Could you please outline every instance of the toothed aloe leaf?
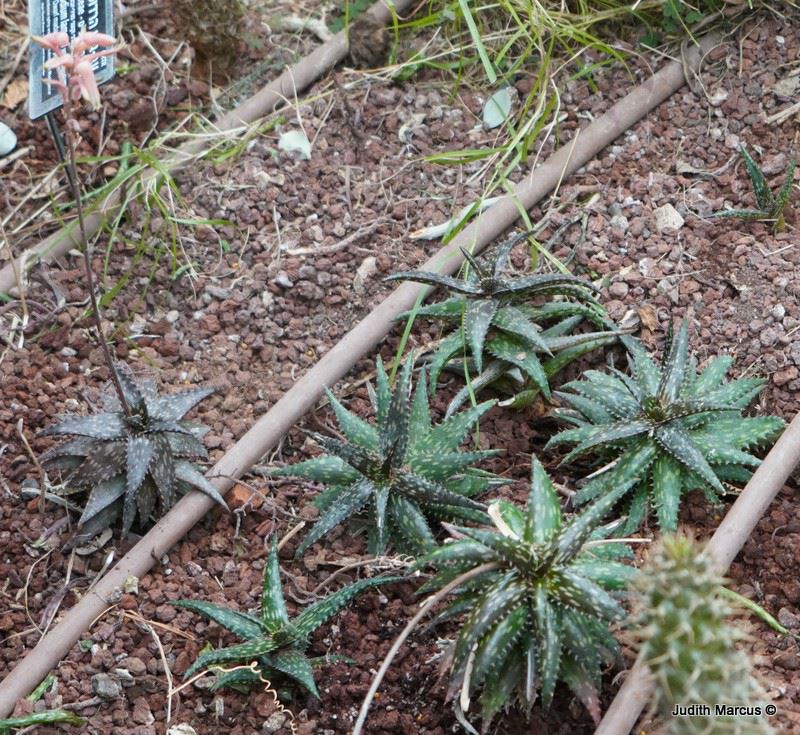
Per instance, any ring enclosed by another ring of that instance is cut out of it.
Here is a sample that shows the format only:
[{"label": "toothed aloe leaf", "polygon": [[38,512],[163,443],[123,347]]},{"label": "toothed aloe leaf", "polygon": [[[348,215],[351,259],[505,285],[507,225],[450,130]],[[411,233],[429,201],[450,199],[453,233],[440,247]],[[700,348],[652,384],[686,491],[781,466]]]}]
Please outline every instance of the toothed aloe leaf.
[{"label": "toothed aloe leaf", "polygon": [[185,672],[184,677],[188,678],[201,670],[211,668],[217,665],[234,665],[245,662],[249,663],[257,661],[260,657],[276,649],[277,645],[273,639],[268,637],[249,640],[244,643],[225,648],[212,650],[200,654],[193,664]]},{"label": "toothed aloe leaf", "polygon": [[379,423],[379,442],[381,457],[393,470],[401,467],[405,459],[409,438],[410,400],[412,359],[407,359],[400,372],[399,378],[390,399],[384,422]]},{"label": "toothed aloe leaf", "polygon": [[468,341],[479,373],[482,369],[482,362],[484,343],[485,338],[499,305],[495,299],[479,299],[469,301],[463,316],[463,328],[468,337]]},{"label": "toothed aloe leaf", "polygon": [[319,693],[314,681],[313,670],[309,660],[305,654],[297,649],[286,648],[271,654],[269,659],[272,667],[298,682],[314,696],[319,699]]},{"label": "toothed aloe leaf", "polygon": [[542,336],[534,323],[528,319],[522,311],[512,306],[504,306],[498,309],[493,321],[495,326],[499,329],[525,341],[535,350],[548,354],[552,354],[551,348]]},{"label": "toothed aloe leaf", "polygon": [[270,474],[274,476],[285,477],[295,476],[304,477],[313,481],[328,484],[349,484],[356,481],[359,476],[358,471],[337,456],[324,455],[283,467],[270,469]]},{"label": "toothed aloe leaf", "polygon": [[784,422],[774,417],[742,417],[742,411],[764,385],[764,381],[755,377],[725,381],[732,360],[718,357],[698,374],[697,361],[688,351],[688,326],[683,323],[672,341],[662,365],[658,367],[636,340],[625,337],[633,373],[631,377],[588,371],[581,380],[568,384],[557,397],[571,406],[572,411],[559,411],[557,415],[575,426],[552,437],[547,446],[574,444],[563,463],[593,451],[606,466],[580,490],[573,500],[577,505],[624,486],[632,494],[625,531],[631,534],[646,517],[648,506],[656,511],[660,525],[667,530],[676,528],[680,501],[687,491],[696,487],[712,495],[725,493],[721,475],[737,465],[741,470],[757,465],[759,460],[745,450],[763,446],[776,437]]},{"label": "toothed aloe leaf", "polygon": [[187,434],[170,432],[165,432],[170,451],[175,458],[193,458],[208,459],[208,453],[202,442],[195,436],[191,434]]},{"label": "toothed aloe leaf", "polygon": [[160,396],[151,401],[150,412],[154,419],[167,422],[177,422],[201,401],[215,392],[212,387],[191,389],[165,396]]},{"label": "toothed aloe leaf", "polygon": [[530,378],[534,385],[549,399],[551,395],[547,376],[541,362],[532,348],[517,338],[507,334],[499,333],[487,340],[487,350],[495,357],[517,367]]},{"label": "toothed aloe leaf", "polygon": [[760,209],[766,212],[770,212],[774,204],[774,197],[763,174],[755,162],[752,158],[744,145],[740,145],[739,150],[744,160],[747,172],[752,184],[756,198],[757,203]]},{"label": "toothed aloe leaf", "polygon": [[399,280],[408,280],[436,287],[442,287],[461,294],[470,295],[476,295],[481,292],[476,286],[472,286],[463,281],[448,276],[422,271],[402,271],[386,277],[384,280],[388,281]]},{"label": "toothed aloe leaf", "polygon": [[193,611],[222,626],[229,630],[237,636],[246,640],[257,639],[264,635],[265,631],[261,621],[254,616],[226,608],[209,602],[192,600],[177,600],[170,603],[175,606]]},{"label": "toothed aloe leaf", "polygon": [[378,451],[378,434],[372,426],[362,419],[346,409],[326,387],[325,392],[334,410],[337,420],[342,432],[349,441],[371,451]]},{"label": "toothed aloe leaf", "polygon": [[375,486],[371,479],[365,478],[360,478],[346,489],[338,489],[335,502],[331,502],[326,510],[317,521],[299,546],[295,554],[295,558],[299,558],[310,546],[324,536],[334,528],[364,508],[373,496],[375,492]]},{"label": "toothed aloe leaf", "polygon": [[540,684],[543,708],[547,709],[551,706],[560,667],[562,640],[562,631],[559,610],[548,598],[547,592],[540,586],[537,590],[536,617],[540,641],[540,649],[545,654],[539,658],[541,662],[540,677]]},{"label": "toothed aloe leaf", "polygon": [[175,468],[175,476],[179,479],[207,495],[219,505],[227,510],[228,506],[220,494],[218,489],[192,464],[181,460],[176,463]]},{"label": "toothed aloe leaf", "polygon": [[293,626],[297,633],[298,637],[305,640],[318,628],[325,623],[353,600],[357,596],[367,589],[385,584],[391,584],[396,582],[403,581],[404,577],[398,576],[385,576],[363,579],[355,582],[310,605],[294,619]]},{"label": "toothed aloe leaf", "polygon": [[538,544],[545,544],[560,530],[562,518],[559,500],[552,482],[539,461],[534,457],[532,463],[531,488],[527,510],[527,525],[525,535],[526,540]]},{"label": "toothed aloe leaf", "polygon": [[604,515],[625,490],[602,498],[565,526],[552,484],[539,463],[534,461],[531,487],[525,512],[506,501],[494,502],[488,514],[494,528],[446,527],[457,540],[431,551],[415,566],[436,568],[436,573],[424,586],[422,593],[431,593],[478,566],[491,565],[460,588],[442,615],[451,620],[455,614],[467,612],[453,648],[448,696],[457,697],[463,706],[476,696],[480,699],[485,732],[494,714],[515,695],[524,708],[529,710],[540,691],[544,707],[550,706],[558,679],[566,681],[587,702],[587,681],[598,685],[604,664],[616,648],[606,624],[623,616],[623,609],[608,591],[623,590],[636,571],[598,552],[628,548],[622,543],[607,542],[601,548],[589,542],[607,537],[614,529],[599,525]]},{"label": "toothed aloe leaf", "polygon": [[39,436],[66,435],[82,436],[100,440],[118,440],[123,438],[125,434],[125,424],[122,416],[109,413],[101,413],[88,416],[70,416],[64,417],[55,425],[47,428],[40,432]]},{"label": "toothed aloe leaf", "polygon": [[278,557],[277,541],[273,538],[265,567],[261,601],[261,624],[265,630],[271,633],[279,630],[288,623],[289,619],[281,587],[280,572]]},{"label": "toothed aloe leaf", "polygon": [[117,477],[97,483],[92,489],[78,524],[79,528],[83,527],[94,517],[124,495],[126,487],[126,482],[124,476],[120,475]]}]

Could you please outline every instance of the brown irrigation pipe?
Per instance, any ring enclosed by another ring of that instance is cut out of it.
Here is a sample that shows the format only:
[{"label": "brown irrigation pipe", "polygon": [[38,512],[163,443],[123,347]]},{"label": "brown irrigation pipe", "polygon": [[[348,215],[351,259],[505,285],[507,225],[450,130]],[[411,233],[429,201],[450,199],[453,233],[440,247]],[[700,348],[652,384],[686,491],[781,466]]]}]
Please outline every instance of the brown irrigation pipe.
[{"label": "brown irrigation pipe", "polygon": [[[347,42],[342,30],[293,66],[288,68],[275,80],[267,85],[241,105],[225,114],[215,122],[215,128],[223,133],[253,122],[273,111],[288,100],[295,98],[297,93],[305,89],[347,56]],[[52,260],[81,245],[80,237],[73,222],[18,256],[14,264],[8,263],[0,271],[0,293],[8,293],[18,286],[14,266],[28,270],[41,260]],[[121,191],[118,187],[93,211],[85,216],[86,236],[92,238],[100,229],[105,221],[119,209],[121,201]],[[171,173],[175,173],[195,159],[203,150],[206,142],[202,139],[189,141],[175,150],[162,165]],[[387,6],[380,0],[369,11],[384,25],[390,20],[390,13]],[[394,0],[396,13],[402,13],[411,6],[414,0]],[[142,184],[155,179],[160,175],[158,171],[151,170],[142,175]]]},{"label": "brown irrigation pipe", "polygon": [[[608,112],[590,124],[515,187],[514,191],[487,210],[421,268],[451,275],[462,264],[459,247],[468,247],[477,252],[505,231],[518,218],[520,205],[528,209],[557,186],[562,179],[589,161],[607,145],[684,84],[683,65],[672,61],[613,106]],[[208,473],[222,493],[227,491],[238,477],[273,448],[297,421],[316,404],[326,386],[332,385],[347,373],[362,356],[371,351],[390,330],[397,315],[411,308],[419,297],[427,294],[429,288],[413,283],[404,283],[396,289],[338,343],[275,404],[223,457]],[[95,619],[107,609],[129,575],[141,578],[214,504],[204,494],[193,492],[185,497],[85,595],[12,671],[0,685],[0,718],[12,710],[17,699],[26,695],[53,669]],[[717,41],[704,40],[701,50],[706,51]],[[688,59],[697,63],[699,51]]]},{"label": "brown irrigation pipe", "polygon": [[[798,414],[786,429],[752,477],[717,529],[705,548],[705,553],[711,557],[718,572],[724,574],[749,537],[765,511],[782,487],[800,459],[800,414]],[[595,735],[628,735],[635,725],[643,709],[649,702],[654,687],[648,669],[641,660],[637,660],[595,732]]]}]

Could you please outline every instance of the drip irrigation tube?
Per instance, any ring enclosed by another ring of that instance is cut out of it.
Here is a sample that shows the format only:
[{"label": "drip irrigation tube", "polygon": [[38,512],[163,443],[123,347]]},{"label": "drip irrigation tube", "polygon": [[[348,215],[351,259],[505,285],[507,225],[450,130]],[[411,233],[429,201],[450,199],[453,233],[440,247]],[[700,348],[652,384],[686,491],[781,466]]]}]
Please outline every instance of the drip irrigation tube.
[{"label": "drip irrigation tube", "polygon": [[[717,573],[724,574],[747,540],[763,514],[800,460],[800,414],[798,414],[783,433],[754,474],[715,532],[705,548],[705,553],[712,559]],[[654,687],[647,667],[640,659],[636,662],[596,730],[595,735],[628,735],[635,725],[643,709],[649,702]]]},{"label": "drip irrigation tube", "polygon": [[[421,269],[453,274],[464,261],[458,248],[465,247],[477,253],[515,222],[522,206],[528,210],[570,174],[590,160],[615,139],[684,84],[684,65],[672,61],[585,128],[516,186],[513,191],[484,212],[445,247],[423,265]],[[418,297],[427,295],[431,288],[411,282],[401,285],[379,304],[290,389],[220,460],[207,474],[223,494],[255,463],[260,460],[321,397],[324,386],[330,386],[344,376],[362,356],[373,350],[390,330],[397,315],[413,307]],[[0,685],[0,718],[11,712],[18,698],[25,696],[53,669],[95,619],[107,609],[129,575],[141,577],[212,507],[213,502],[202,493],[192,492],[183,498],[107,573],[17,665]],[[717,43],[716,38],[709,37],[687,55],[686,65],[697,64],[702,55]]]},{"label": "drip irrigation tube", "polygon": [[[215,128],[223,133],[251,123],[270,113],[308,87],[346,57],[349,48],[343,30],[330,39],[283,73],[238,107],[226,113],[215,122]],[[50,261],[81,245],[76,223],[71,223],[15,258],[15,263],[8,262],[0,271],[0,293],[9,293],[18,286],[14,268],[28,270],[41,260]],[[121,202],[121,190],[116,188],[94,211],[87,213],[85,223],[87,237],[92,238],[100,229],[105,221],[119,210]],[[159,168],[173,174],[193,161],[203,150],[204,140],[189,140],[173,152]],[[380,23],[386,24],[391,19],[388,7],[380,0],[369,10]],[[415,0],[395,0],[394,5],[396,13],[402,13],[412,5]],[[160,176],[159,171],[151,170],[141,176],[143,184]]]}]

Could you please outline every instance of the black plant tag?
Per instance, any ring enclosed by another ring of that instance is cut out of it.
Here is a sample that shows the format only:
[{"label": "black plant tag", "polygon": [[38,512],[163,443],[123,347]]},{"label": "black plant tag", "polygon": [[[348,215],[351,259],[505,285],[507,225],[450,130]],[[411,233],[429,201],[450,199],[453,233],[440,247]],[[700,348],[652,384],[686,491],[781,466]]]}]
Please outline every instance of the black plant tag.
[{"label": "black plant tag", "polygon": [[[29,33],[38,37],[55,32],[66,32],[71,40],[85,30],[114,36],[113,0],[28,0]],[[44,71],[44,65],[53,55],[51,51],[41,48],[36,42],[31,42],[29,54],[29,95],[28,100],[29,118],[36,119],[60,107],[62,103],[57,90],[54,86],[43,81],[45,77],[56,79],[56,70]],[[93,63],[98,84],[107,82],[114,77],[114,55],[96,58]]]}]

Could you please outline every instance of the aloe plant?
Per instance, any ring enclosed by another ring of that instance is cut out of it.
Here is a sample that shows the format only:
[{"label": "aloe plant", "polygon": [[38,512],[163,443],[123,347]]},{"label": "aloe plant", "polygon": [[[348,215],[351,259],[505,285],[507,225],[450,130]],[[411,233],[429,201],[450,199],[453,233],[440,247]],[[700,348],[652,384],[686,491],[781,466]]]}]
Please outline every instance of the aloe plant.
[{"label": "aloe plant", "polygon": [[494,528],[449,527],[455,539],[428,554],[417,563],[421,567],[433,566],[438,572],[419,590],[424,593],[439,589],[480,565],[493,565],[463,586],[443,615],[447,617],[467,613],[450,654],[450,697],[459,696],[458,705],[464,712],[478,690],[485,733],[494,715],[515,696],[529,711],[540,691],[543,708],[550,707],[558,679],[564,681],[581,700],[597,723],[600,716],[598,689],[603,662],[613,662],[618,647],[607,625],[624,617],[624,610],[612,594],[625,588],[636,571],[618,559],[631,554],[626,544],[607,538],[619,523],[599,527],[600,521],[626,489],[620,486],[565,524],[554,486],[539,462],[534,457],[530,492],[525,510],[505,500],[494,501],[488,510]]},{"label": "aloe plant", "polygon": [[470,466],[474,463],[497,454],[497,450],[458,451],[459,446],[478,419],[495,404],[488,401],[454,416],[435,426],[431,420],[424,370],[411,399],[411,376],[413,358],[406,359],[393,390],[379,357],[376,368],[377,389],[368,388],[377,423],[372,425],[350,412],[327,390],[327,395],[335,412],[344,441],[314,433],[310,434],[328,454],[272,471],[275,475],[304,477],[330,486],[314,501],[320,510],[320,516],[297,550],[298,556],[334,528],[354,516],[367,517],[369,525],[368,547],[371,554],[381,555],[391,540],[398,548],[417,554],[435,547],[434,534],[429,524],[431,520],[481,517],[485,506],[473,498],[490,487],[505,481],[489,473]]},{"label": "aloe plant", "polygon": [[[547,398],[551,397],[549,378],[570,361],[617,338],[602,308],[593,296],[594,285],[580,278],[565,274],[537,274],[517,277],[504,275],[512,247],[529,233],[523,233],[502,244],[491,262],[484,266],[466,250],[461,250],[470,267],[463,280],[424,271],[407,271],[391,275],[386,280],[410,280],[442,288],[454,294],[443,301],[419,308],[414,314],[457,323],[455,330],[446,336],[432,357],[430,378],[431,390],[435,389],[442,369],[455,358],[468,352],[472,360],[468,366],[477,377],[472,389],[478,389],[504,378],[511,379],[518,406],[528,403],[540,392]],[[604,330],[581,334],[569,334],[585,319]],[[464,391],[450,407],[450,413],[463,403],[469,393]],[[558,297],[533,305],[532,301],[544,297]],[[397,318],[408,318],[409,311]]]},{"label": "aloe plant", "polygon": [[770,189],[763,173],[748,152],[744,145],[740,145],[739,149],[744,161],[747,172],[752,184],[758,208],[752,209],[734,209],[711,213],[711,218],[727,218],[731,217],[746,220],[775,220],[775,230],[783,230],[784,224],[783,211],[787,205],[794,183],[794,173],[797,162],[796,158],[792,158],[787,168],[783,184],[776,196]]},{"label": "aloe plant", "polygon": [[245,688],[264,679],[274,683],[275,677],[287,677],[298,683],[315,697],[320,697],[313,675],[313,667],[326,659],[310,659],[306,653],[310,635],[343,608],[364,590],[383,584],[401,581],[404,577],[373,577],[355,582],[315,602],[293,617],[289,617],[281,586],[277,545],[273,538],[265,567],[259,616],[240,612],[204,601],[180,600],[171,603],[176,606],[196,612],[221,625],[246,642],[240,644],[201,653],[185,673],[185,679],[206,668],[256,664],[256,671],[245,669],[219,673],[211,690],[226,686]]},{"label": "aloe plant", "polygon": [[716,357],[698,374],[697,361],[688,351],[688,328],[685,320],[666,351],[659,367],[635,339],[624,338],[630,353],[631,377],[615,369],[608,373],[587,370],[582,379],[567,384],[557,396],[573,409],[556,412],[575,427],[555,435],[546,446],[577,444],[562,461],[567,462],[592,451],[613,463],[582,488],[573,499],[579,504],[612,490],[621,482],[630,488],[631,495],[627,531],[635,530],[646,518],[650,504],[655,507],[659,525],[665,531],[676,530],[680,500],[690,489],[701,488],[713,503],[726,492],[723,482],[746,482],[760,459],[745,451],[773,440],[785,424],[778,417],[743,417],[741,413],[766,384],[761,378],[724,379],[733,361],[728,357]]},{"label": "aloe plant", "polygon": [[121,514],[123,535],[127,534],[137,516],[142,524],[162,515],[173,505],[177,496],[191,488],[198,489],[227,509],[225,502],[217,490],[189,459],[208,457],[201,438],[208,429],[180,420],[198,403],[213,392],[213,388],[198,388],[181,391],[171,395],[158,395],[154,383],[150,380],[134,378],[128,367],[120,363],[116,369],[130,413],[126,413],[115,393],[105,390],[102,411],[85,416],[69,415],[41,432],[40,436],[71,436],[75,437],[44,452],[40,459],[45,468],[66,471],[63,493],[89,492],[78,526],[85,535],[91,535],[114,523]]},{"label": "aloe plant", "polygon": [[[746,636],[728,621],[734,611],[722,595],[722,581],[698,545],[685,537],[665,536],[658,549],[652,552],[645,568],[635,581],[641,597],[641,610],[637,617],[641,628],[643,660],[647,662],[656,684],[654,698],[655,709],[665,720],[665,735],[765,735],[772,731],[764,717],[765,693],[752,673],[752,665],[747,655],[736,648],[736,643]],[[746,708],[731,715],[727,707]],[[687,705],[697,705],[692,712],[681,712]]]}]

